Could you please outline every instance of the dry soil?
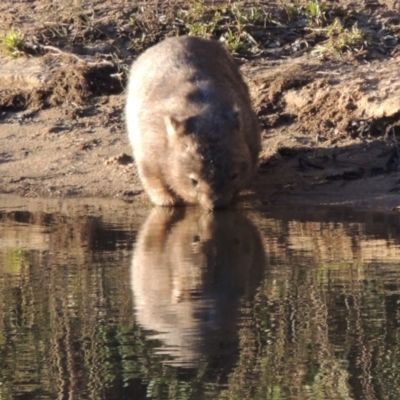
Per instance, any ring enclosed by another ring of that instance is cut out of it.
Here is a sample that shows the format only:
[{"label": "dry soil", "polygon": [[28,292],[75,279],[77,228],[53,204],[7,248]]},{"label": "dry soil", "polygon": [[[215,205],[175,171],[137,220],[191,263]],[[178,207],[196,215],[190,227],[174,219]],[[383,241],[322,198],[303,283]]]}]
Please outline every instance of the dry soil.
[{"label": "dry soil", "polygon": [[[151,39],[155,42],[162,39],[172,28],[155,24],[153,33],[151,24],[157,14],[159,24],[173,2],[146,2],[142,5],[125,1],[64,2],[31,0],[23,2],[2,1],[0,5],[0,36],[13,29],[24,34],[26,46],[20,57],[10,58],[6,53],[0,56],[0,192],[29,197],[90,197],[121,198],[136,205],[149,204],[138,179],[127,137],[123,116],[125,79],[127,68],[143,48],[137,45]],[[259,205],[300,203],[315,204],[336,204],[400,211],[400,12],[398,2],[383,1],[355,3],[344,2],[327,2],[330,8],[354,17],[359,27],[371,33],[371,43],[348,51],[339,56],[314,51],[319,44],[310,40],[310,31],[319,29],[293,22],[264,24],[256,51],[236,55],[251,90],[253,101],[262,126],[263,144],[259,170],[252,188],[241,196],[238,203],[249,202]],[[255,2],[272,21],[284,16],[280,4]],[[131,22],[148,13],[146,25]],[[174,2],[175,11],[182,3]]]}]

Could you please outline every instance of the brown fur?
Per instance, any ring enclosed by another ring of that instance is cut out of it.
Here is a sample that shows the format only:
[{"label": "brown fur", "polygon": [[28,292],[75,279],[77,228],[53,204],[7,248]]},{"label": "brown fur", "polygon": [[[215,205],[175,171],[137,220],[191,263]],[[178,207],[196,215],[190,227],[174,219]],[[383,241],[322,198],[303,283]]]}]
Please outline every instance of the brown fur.
[{"label": "brown fur", "polygon": [[245,215],[227,210],[223,212],[211,213],[196,209],[169,209],[157,207],[153,209],[140,231],[136,243],[131,268],[131,282],[136,320],[144,329],[157,332],[153,336],[164,343],[159,350],[172,356],[176,365],[189,366],[195,364],[202,355],[213,355],[222,354],[231,347],[225,345],[236,343],[238,329],[237,325],[240,314],[240,304],[253,299],[256,289],[259,285],[265,269],[265,254],[259,231]]},{"label": "brown fur", "polygon": [[260,134],[256,116],[251,107],[248,89],[234,61],[221,44],[215,41],[192,37],[180,37],[166,40],[143,53],[133,65],[130,75],[126,111],[127,127],[141,181],[152,202],[157,205],[169,206],[181,203],[199,204],[208,209],[229,205],[235,195],[248,184],[255,172],[260,148]]}]

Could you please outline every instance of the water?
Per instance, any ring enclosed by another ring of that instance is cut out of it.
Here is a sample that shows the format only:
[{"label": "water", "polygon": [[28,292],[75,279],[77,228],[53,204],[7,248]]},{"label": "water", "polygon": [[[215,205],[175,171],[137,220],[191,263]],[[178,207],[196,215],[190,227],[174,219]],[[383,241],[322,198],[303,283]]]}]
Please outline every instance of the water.
[{"label": "water", "polygon": [[45,201],[0,197],[0,399],[369,399],[400,399],[400,216],[333,208],[294,207],[238,211],[229,210],[212,215],[193,210],[136,210],[129,204],[106,201]]}]

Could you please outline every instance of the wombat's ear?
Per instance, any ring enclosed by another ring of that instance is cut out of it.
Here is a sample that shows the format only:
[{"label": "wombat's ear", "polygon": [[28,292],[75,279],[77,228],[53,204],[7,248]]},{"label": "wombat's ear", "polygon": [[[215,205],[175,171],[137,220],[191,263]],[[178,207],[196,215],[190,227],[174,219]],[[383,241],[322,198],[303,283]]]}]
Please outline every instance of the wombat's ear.
[{"label": "wombat's ear", "polygon": [[168,115],[164,117],[165,126],[166,126],[167,133],[169,137],[180,136],[184,133],[184,122],[182,122],[173,117],[173,116]]}]

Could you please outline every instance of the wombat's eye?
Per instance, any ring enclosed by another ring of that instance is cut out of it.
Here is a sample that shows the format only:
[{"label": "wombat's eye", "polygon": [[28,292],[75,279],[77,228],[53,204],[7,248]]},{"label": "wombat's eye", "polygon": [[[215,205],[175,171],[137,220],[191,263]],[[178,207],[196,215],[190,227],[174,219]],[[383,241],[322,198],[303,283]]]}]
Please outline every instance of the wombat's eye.
[{"label": "wombat's eye", "polygon": [[194,179],[195,178],[190,178],[191,182],[192,182],[193,186],[197,186],[198,184],[198,180]]},{"label": "wombat's eye", "polygon": [[231,175],[230,178],[232,181],[237,179],[238,175],[238,173],[235,173]]}]

